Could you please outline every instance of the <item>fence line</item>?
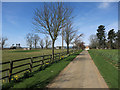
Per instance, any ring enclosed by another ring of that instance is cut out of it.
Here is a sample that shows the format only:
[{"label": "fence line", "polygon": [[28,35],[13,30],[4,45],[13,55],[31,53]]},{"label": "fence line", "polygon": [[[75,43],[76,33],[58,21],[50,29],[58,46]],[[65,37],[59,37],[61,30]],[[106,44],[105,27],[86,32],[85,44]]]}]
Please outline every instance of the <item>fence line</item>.
[{"label": "fence line", "polygon": [[[54,61],[52,61],[52,55],[51,54],[47,55],[38,56],[36,57],[26,58],[15,60],[12,61],[12,60],[5,62],[0,63],[0,65],[8,64],[11,66],[9,68],[1,70],[0,73],[7,71],[9,71],[9,75],[5,76],[1,78],[0,79],[1,80],[7,78],[9,79],[9,83],[10,82],[13,75],[20,73],[24,71],[29,70],[31,73],[32,71],[32,69],[41,65],[44,65],[47,63],[52,63],[57,61],[61,59],[61,56],[66,55],[67,55],[67,52],[63,52],[61,53],[57,53],[53,54],[56,55],[54,57]],[[26,63],[21,65],[15,66],[13,66],[14,62],[24,61],[25,60],[29,60],[29,63]],[[27,66],[25,65],[29,65],[29,68],[24,69],[16,72],[14,73],[13,74],[13,69],[18,68],[23,66]],[[43,58],[41,60],[33,61],[33,59],[41,57]],[[78,50],[73,51],[75,50],[72,50],[68,53],[71,54],[77,51]],[[33,66],[34,63],[40,63],[40,64]],[[62,58],[64,58],[63,56]],[[45,58],[46,57],[48,58]],[[42,61],[42,64],[41,63]]]}]

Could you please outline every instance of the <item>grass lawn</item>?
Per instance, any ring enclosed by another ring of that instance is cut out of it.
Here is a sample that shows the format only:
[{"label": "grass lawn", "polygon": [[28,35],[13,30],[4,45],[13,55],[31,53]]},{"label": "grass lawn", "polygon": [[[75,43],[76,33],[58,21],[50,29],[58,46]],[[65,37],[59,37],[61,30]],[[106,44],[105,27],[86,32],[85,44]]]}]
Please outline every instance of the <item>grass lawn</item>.
[{"label": "grass lawn", "polygon": [[105,60],[107,60],[115,66],[118,66],[118,50],[116,49],[112,49],[114,50],[110,49],[106,50],[108,49],[104,50],[94,50],[95,53],[95,51],[105,58],[107,59]]},{"label": "grass lawn", "polygon": [[[109,87],[110,88],[118,88],[118,68],[114,66],[114,64],[110,62],[114,60],[116,61],[114,62],[117,62],[117,58],[116,57],[118,54],[114,52],[117,52],[117,49],[116,51],[114,50],[89,50],[90,55],[95,63],[101,74],[105,80]],[[110,54],[112,58],[109,58],[110,57]],[[106,54],[110,53],[109,54],[109,55]],[[101,53],[102,51],[102,55]],[[108,57],[109,59],[108,61]],[[107,61],[106,59],[107,58]]]},{"label": "grass lawn", "polygon": [[50,81],[54,79],[60,72],[62,70],[77,56],[82,50],[80,50],[80,51],[69,56],[56,63],[54,63],[48,67],[44,70],[38,72],[34,74],[35,75],[29,78],[25,79],[21,82],[14,84],[13,88],[43,88],[47,85],[49,85],[47,84],[51,82]]},{"label": "grass lawn", "polygon": [[[2,50],[2,62],[4,62],[12,60],[21,59],[25,58],[38,56],[52,54],[52,50],[50,49],[39,49],[27,50],[17,49],[15,50]],[[13,63],[13,66],[17,66],[23,64],[29,63],[31,61],[29,59],[27,60],[16,62]],[[30,67],[30,65],[25,65],[27,66],[18,67],[20,68],[13,69],[13,73],[15,73],[16,72]],[[55,53],[65,52],[66,50],[67,49],[63,49],[62,51],[62,49],[58,50],[60,49],[55,49]],[[6,69],[10,67],[9,64],[4,64],[3,66],[2,64],[2,69]],[[10,72],[6,71],[2,73],[2,76],[6,76],[10,74],[8,73]],[[41,57],[39,58],[33,59],[33,61],[41,60],[42,58]],[[37,67],[33,69],[33,71],[39,68]],[[18,73],[21,75],[25,72],[20,72],[22,73]],[[6,79],[3,81],[8,82],[8,80]],[[38,63],[34,63],[34,65],[38,65]],[[46,56],[45,58],[47,58]]]},{"label": "grass lawn", "polygon": [[[19,59],[24,58],[36,56],[39,56],[48,54],[52,54],[52,50],[50,49],[40,49],[34,50],[36,49],[30,50],[26,50],[18,49],[20,50],[15,49],[17,50],[2,50],[2,62],[6,62],[7,61]],[[55,53],[63,52],[67,50],[65,49],[64,49],[62,50],[63,49],[58,50],[60,49],[55,49]]]}]

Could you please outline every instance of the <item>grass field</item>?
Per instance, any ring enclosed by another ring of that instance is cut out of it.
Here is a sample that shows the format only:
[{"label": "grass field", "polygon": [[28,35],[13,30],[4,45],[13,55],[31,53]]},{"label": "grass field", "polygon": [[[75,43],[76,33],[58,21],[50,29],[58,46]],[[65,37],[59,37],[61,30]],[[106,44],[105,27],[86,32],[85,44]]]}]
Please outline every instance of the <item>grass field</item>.
[{"label": "grass field", "polygon": [[[29,57],[38,56],[49,54],[52,54],[52,50],[50,49],[42,49],[38,50],[2,50],[2,62],[13,60],[18,59],[25,58]],[[59,50],[60,49],[57,50],[56,48],[55,53],[63,52],[67,50],[65,49],[61,50],[63,49]]]},{"label": "grass field", "polygon": [[34,74],[35,75],[31,77],[22,81],[23,82],[15,83],[14,82],[13,88],[44,88],[50,81],[54,79],[54,77],[56,77],[59,73],[62,69],[63,70],[75,57],[83,50],[80,50],[80,51],[69,56],[56,63],[54,63],[50,66],[45,69],[46,70],[40,71]]},{"label": "grass field", "polygon": [[105,80],[109,87],[110,88],[118,88],[118,50],[89,50],[89,52],[92,58],[99,70],[101,74]]},{"label": "grass field", "polygon": [[[2,50],[2,62],[4,62],[12,60],[21,59],[31,57],[45,55],[52,54],[52,50],[50,49],[38,49],[40,50],[36,49],[38,50]],[[17,66],[23,64],[31,62],[28,60],[24,60],[26,61],[22,61],[16,62],[14,63],[13,66]],[[14,74],[16,72],[27,68],[31,66],[27,65],[25,66],[24,66],[14,69],[13,72]],[[2,69],[6,69],[10,67],[9,64],[5,64],[7,65],[2,65]],[[63,52],[67,50],[65,49],[63,50],[55,50],[55,53]],[[5,72],[1,74],[4,76],[7,76],[8,75],[8,71]],[[36,58],[38,59],[34,59],[34,61],[40,60],[42,58]],[[39,68],[37,68],[37,67],[33,69],[33,71]],[[24,72],[21,72],[23,73],[20,73],[21,76]],[[36,65],[40,63],[38,63],[33,64]],[[7,82],[7,79],[6,80]]]},{"label": "grass field", "polygon": [[118,50],[113,50],[109,49],[111,50],[95,50],[93,51],[100,54],[98,55],[104,56],[102,57],[106,58],[107,61],[111,63],[115,66],[118,67]]}]

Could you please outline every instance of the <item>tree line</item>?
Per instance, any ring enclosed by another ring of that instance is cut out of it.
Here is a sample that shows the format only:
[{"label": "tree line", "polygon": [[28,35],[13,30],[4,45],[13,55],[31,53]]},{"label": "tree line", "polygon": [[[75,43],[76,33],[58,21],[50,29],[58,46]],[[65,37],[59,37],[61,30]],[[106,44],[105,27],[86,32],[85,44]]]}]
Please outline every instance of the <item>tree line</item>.
[{"label": "tree line", "polygon": [[34,47],[36,49],[37,48],[37,44],[40,44],[38,45],[42,48],[41,49],[45,48],[48,49],[51,44],[51,39],[50,41],[48,36],[47,35],[44,39],[40,38],[38,34],[28,33],[25,38],[26,38],[27,45],[28,45],[31,51],[32,47]]},{"label": "tree line", "polygon": [[119,46],[119,42],[120,38],[119,40],[120,36],[120,30],[117,31],[119,32],[115,32],[115,30],[113,29],[109,30],[107,34],[106,35],[105,26],[103,25],[102,25],[98,26],[98,27],[96,35],[91,35],[89,39],[90,41],[90,48],[94,48],[97,49],[95,48],[102,49],[118,49],[120,45]]}]

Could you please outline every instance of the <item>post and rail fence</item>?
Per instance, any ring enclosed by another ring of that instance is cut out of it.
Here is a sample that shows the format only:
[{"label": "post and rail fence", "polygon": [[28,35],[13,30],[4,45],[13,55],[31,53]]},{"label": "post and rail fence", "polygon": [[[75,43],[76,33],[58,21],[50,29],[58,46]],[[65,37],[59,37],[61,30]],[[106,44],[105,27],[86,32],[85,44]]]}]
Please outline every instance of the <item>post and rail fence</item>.
[{"label": "post and rail fence", "polygon": [[[44,65],[47,63],[51,63],[61,60],[62,57],[63,59],[66,54],[67,56],[67,52],[63,52],[61,53],[57,53],[53,54],[56,55],[54,57],[54,61],[52,61],[52,55],[51,54],[47,55],[45,55],[34,57],[27,58],[15,60],[12,60],[5,62],[0,63],[0,65],[2,65],[9,64],[9,68],[1,70],[0,69],[0,73],[7,71],[8,71],[9,75],[5,76],[4,75],[1,79],[0,77],[0,80],[7,78],[8,78],[8,79],[10,83],[11,79],[12,76],[25,71],[28,70],[31,72],[32,72],[32,69],[39,66]],[[13,69],[20,68],[18,67],[27,66],[25,65],[29,65],[29,68],[24,69],[16,72],[14,73],[13,74]],[[16,62],[23,61],[25,60],[29,60],[29,63],[22,64],[17,66],[14,66],[15,61]],[[75,52],[79,51],[77,50],[71,50],[69,53],[69,55],[74,53]],[[39,58],[40,56],[42,59],[35,61],[34,60],[35,58]],[[40,63],[34,66],[32,65],[35,63]],[[48,58],[45,58],[46,57]]]}]

